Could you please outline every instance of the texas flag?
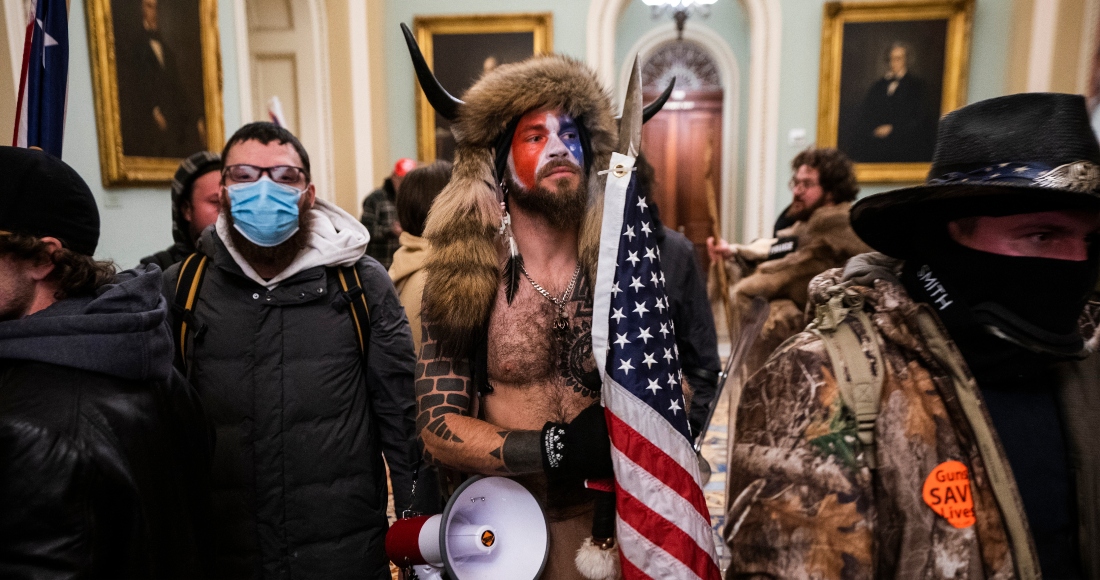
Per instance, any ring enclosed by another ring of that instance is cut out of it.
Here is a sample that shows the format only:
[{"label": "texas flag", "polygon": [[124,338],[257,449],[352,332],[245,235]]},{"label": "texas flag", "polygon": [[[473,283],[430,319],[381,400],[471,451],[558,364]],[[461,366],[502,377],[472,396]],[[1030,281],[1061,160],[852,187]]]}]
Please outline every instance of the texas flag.
[{"label": "texas flag", "polygon": [[67,22],[67,9],[65,0],[35,0],[27,25],[13,144],[18,147],[37,147],[57,157],[61,158],[66,106],[69,48]]}]

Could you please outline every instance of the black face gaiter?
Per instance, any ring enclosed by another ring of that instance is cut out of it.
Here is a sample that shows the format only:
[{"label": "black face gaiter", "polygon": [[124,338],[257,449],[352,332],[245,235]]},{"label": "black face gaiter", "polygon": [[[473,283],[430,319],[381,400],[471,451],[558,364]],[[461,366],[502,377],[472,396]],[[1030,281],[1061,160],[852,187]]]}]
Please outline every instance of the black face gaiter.
[{"label": "black face gaiter", "polygon": [[918,285],[918,294],[926,293],[926,301],[938,308],[936,296],[928,296],[932,291],[926,290],[928,275],[920,276],[921,267],[934,272],[936,277],[950,289],[955,307],[964,306],[967,311],[963,316],[951,316],[959,311],[949,307],[943,310],[953,310],[942,317],[949,328],[968,318],[988,332],[1036,352],[1060,358],[1076,358],[1083,350],[1083,340],[1078,331],[1078,321],[1088,297],[1097,281],[1100,256],[1095,248],[1090,248],[1088,260],[1078,261],[1000,255],[966,247],[949,238],[931,245],[925,259],[908,261],[905,270],[906,286]]}]

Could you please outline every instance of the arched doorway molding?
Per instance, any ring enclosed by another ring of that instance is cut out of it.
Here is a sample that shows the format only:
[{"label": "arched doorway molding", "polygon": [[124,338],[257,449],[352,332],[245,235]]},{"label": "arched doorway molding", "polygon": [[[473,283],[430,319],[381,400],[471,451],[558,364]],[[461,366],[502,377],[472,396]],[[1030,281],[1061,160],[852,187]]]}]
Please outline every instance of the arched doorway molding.
[{"label": "arched doorway molding", "polygon": [[[749,91],[746,162],[744,194],[744,214],[742,218],[742,239],[747,240],[771,234],[771,224],[775,219],[778,128],[779,76],[782,22],[779,0],[738,0],[747,12],[750,25],[750,50]],[[617,27],[620,17],[631,0],[592,0],[589,9],[586,38],[586,55],[589,65],[595,69],[607,86],[613,86],[617,72],[614,63]],[[724,200],[723,206],[729,207],[733,200]],[[696,24],[685,29],[685,34]]]},{"label": "arched doorway molding", "polygon": [[[738,154],[740,78],[740,71],[733,51],[721,36],[711,28],[693,22],[690,27],[685,28],[683,39],[699,47],[708,54],[717,67],[723,87],[722,120],[722,139],[721,180],[716,188],[721,200],[721,222],[723,226],[722,236],[730,240],[734,232],[733,224],[738,210],[735,206],[738,169]],[[619,72],[618,93],[624,95],[635,57],[641,65],[660,47],[677,40],[676,30],[671,25],[651,30],[642,36],[628,51]]]}]

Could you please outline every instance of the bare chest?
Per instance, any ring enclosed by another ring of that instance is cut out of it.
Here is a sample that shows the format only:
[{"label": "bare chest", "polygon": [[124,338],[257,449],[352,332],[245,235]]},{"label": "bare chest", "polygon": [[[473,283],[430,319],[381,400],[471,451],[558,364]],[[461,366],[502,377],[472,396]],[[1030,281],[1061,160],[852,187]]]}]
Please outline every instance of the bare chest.
[{"label": "bare chest", "polygon": [[487,349],[488,359],[487,372],[493,392],[482,397],[482,403],[487,419],[497,424],[490,415],[507,414],[500,419],[509,424],[521,415],[541,426],[540,421],[569,419],[599,397],[600,381],[591,349],[591,303],[587,283],[581,281],[567,303],[564,328],[558,328],[559,309],[522,279],[512,304],[508,304],[503,288],[499,291],[489,323]]}]

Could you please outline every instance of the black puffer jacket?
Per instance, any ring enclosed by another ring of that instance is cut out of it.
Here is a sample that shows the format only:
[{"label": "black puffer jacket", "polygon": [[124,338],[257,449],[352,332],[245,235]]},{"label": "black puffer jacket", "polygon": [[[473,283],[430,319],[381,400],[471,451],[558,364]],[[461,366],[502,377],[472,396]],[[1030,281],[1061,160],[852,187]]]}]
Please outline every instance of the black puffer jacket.
[{"label": "black puffer jacket", "polygon": [[160,294],[160,270],[154,267],[120,274],[118,283],[102,287],[95,297],[66,299],[29,317],[0,323],[0,578],[195,578],[208,576],[209,551],[201,548],[210,536],[205,524],[209,511],[208,479],[211,441],[196,394],[173,368],[166,306]]},{"label": "black puffer jacket", "polygon": [[[393,478],[395,502],[399,510],[409,505],[415,453],[413,375],[415,360],[408,323],[386,271],[373,259],[363,257],[357,263],[371,314],[370,357],[364,369],[351,317],[344,304],[335,270],[320,266],[304,269],[270,290],[247,277],[211,227],[200,237],[199,249],[211,259],[195,305],[188,355],[188,377],[199,392],[218,433],[213,476],[217,574],[223,578],[390,578],[383,545],[386,529],[387,486],[383,452]],[[165,293],[172,302],[179,265],[165,273]]]}]

